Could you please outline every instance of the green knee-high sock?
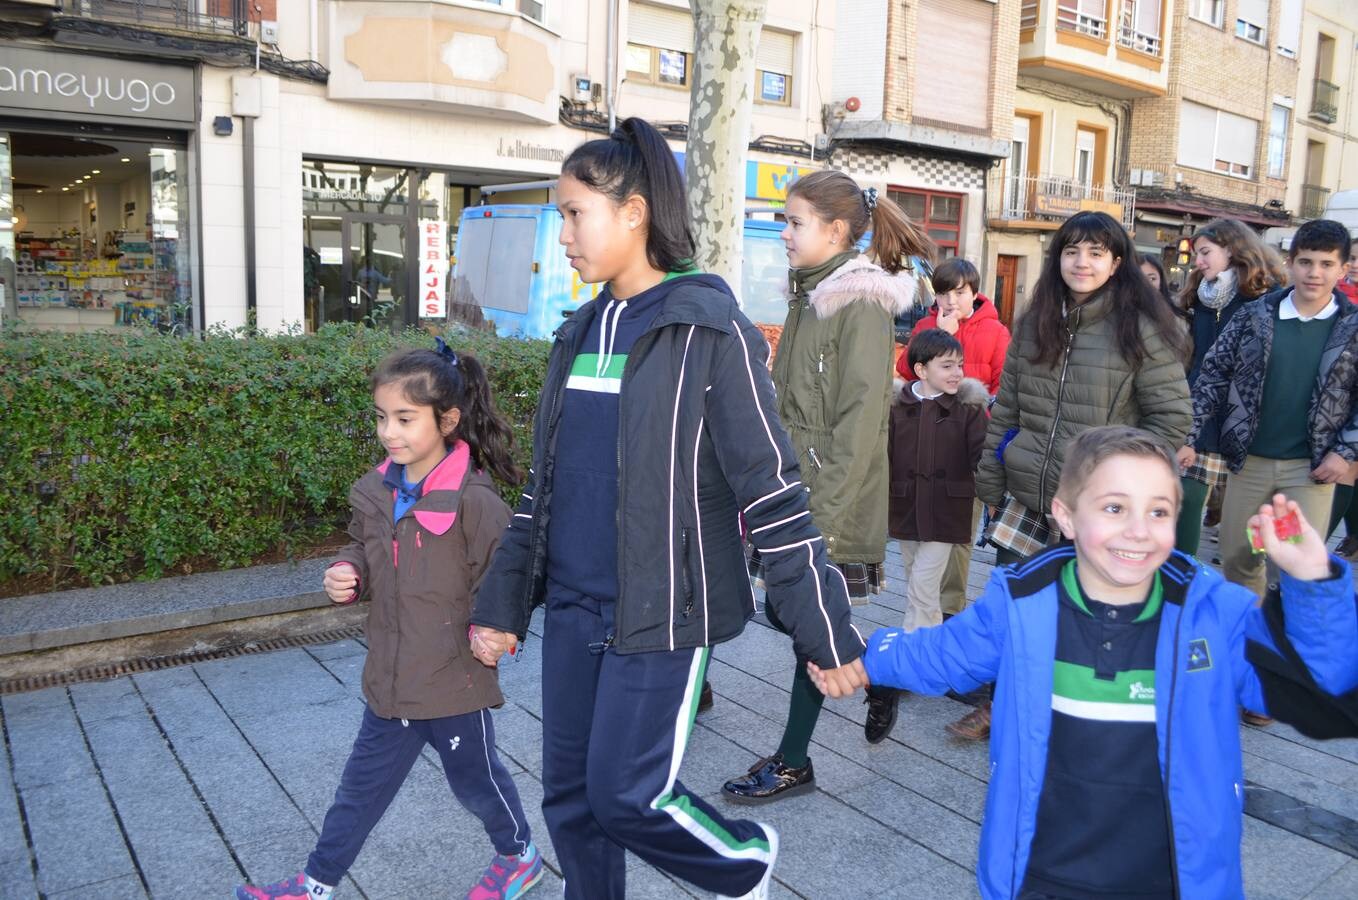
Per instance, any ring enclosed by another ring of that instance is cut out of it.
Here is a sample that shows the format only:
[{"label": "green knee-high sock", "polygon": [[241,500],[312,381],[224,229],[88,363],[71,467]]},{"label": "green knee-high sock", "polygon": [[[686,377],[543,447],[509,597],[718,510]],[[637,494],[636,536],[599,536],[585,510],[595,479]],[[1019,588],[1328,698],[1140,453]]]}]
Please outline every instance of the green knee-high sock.
[{"label": "green knee-high sock", "polygon": [[[1350,528],[1349,517],[1355,494],[1355,487],[1350,485],[1336,484],[1334,489],[1331,515],[1325,536],[1327,540],[1331,537],[1341,521],[1346,522],[1346,530]],[[1347,531],[1351,536],[1354,531]]]},{"label": "green knee-high sock", "polygon": [[1196,556],[1200,545],[1204,507],[1208,496],[1209,486],[1200,481],[1186,477],[1181,479],[1183,497],[1182,504],[1176,527],[1176,549],[1188,554]]},{"label": "green knee-high sock", "polygon": [[809,746],[824,700],[824,695],[815,687],[806,671],[804,664],[798,663],[792,687],[788,719],[779,749],[785,765],[794,768],[799,768],[807,764]]}]

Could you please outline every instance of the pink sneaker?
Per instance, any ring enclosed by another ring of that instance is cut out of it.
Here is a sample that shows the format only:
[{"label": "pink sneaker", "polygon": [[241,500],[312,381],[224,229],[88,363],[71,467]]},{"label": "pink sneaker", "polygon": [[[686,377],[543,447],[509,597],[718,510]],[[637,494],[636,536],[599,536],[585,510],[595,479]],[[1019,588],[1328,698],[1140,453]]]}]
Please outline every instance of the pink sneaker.
[{"label": "pink sneaker", "polygon": [[467,894],[467,900],[512,900],[523,895],[541,880],[543,873],[542,859],[535,845],[530,843],[527,850],[518,856],[506,856],[497,854],[491,861],[480,880]]},{"label": "pink sneaker", "polygon": [[244,885],[236,886],[235,893],[236,900],[314,900],[318,897],[329,897],[329,891],[313,895],[308,889],[305,873],[300,872],[292,877],[280,882],[262,886]]}]

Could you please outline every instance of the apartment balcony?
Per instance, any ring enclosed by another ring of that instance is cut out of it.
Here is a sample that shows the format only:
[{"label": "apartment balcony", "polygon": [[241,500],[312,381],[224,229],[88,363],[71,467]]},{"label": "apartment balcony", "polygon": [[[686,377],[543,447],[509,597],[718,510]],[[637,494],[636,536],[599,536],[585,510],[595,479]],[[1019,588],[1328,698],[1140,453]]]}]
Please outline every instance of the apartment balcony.
[{"label": "apartment balcony", "polygon": [[330,72],[327,88],[329,98],[437,110],[460,115],[543,123],[558,122],[561,38],[539,22],[543,4],[524,0],[498,8],[457,6],[435,1],[391,3],[384,0],[331,0],[325,63]]},{"label": "apartment balcony", "polygon": [[124,25],[160,31],[173,31],[244,37],[248,32],[248,0],[63,0],[59,15],[69,18]]},{"label": "apartment balcony", "polygon": [[1326,80],[1315,78],[1313,84],[1313,97],[1309,116],[1313,118],[1331,124],[1337,122],[1339,86]]},{"label": "apartment balcony", "polygon": [[1330,188],[1308,184],[1303,184],[1299,217],[1303,219],[1313,219],[1320,218],[1324,215],[1330,192]]},{"label": "apartment balcony", "polygon": [[1128,230],[1132,227],[1135,197],[1134,191],[1099,185],[1089,185],[1070,177],[1053,175],[1021,176],[1010,175],[998,179],[993,189],[989,190],[987,216],[991,227],[1036,230],[1054,230],[1070,216],[1083,211],[1099,211],[1107,213],[1122,223]]},{"label": "apartment balcony", "polygon": [[1020,8],[1019,73],[1123,99],[1165,96],[1168,86],[1167,48],[1165,38],[1166,21],[1164,15],[1143,13],[1147,0],[1025,0]]}]

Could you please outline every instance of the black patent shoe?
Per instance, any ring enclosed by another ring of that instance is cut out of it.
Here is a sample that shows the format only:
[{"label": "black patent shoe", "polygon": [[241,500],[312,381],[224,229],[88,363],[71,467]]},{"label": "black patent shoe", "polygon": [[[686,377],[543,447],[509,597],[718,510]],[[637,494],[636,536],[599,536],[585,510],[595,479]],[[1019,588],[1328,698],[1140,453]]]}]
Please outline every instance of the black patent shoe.
[{"label": "black patent shoe", "polygon": [[877,744],[889,736],[896,722],[900,692],[891,688],[869,687],[864,702],[869,705],[864,728],[865,738],[871,744]]},{"label": "black patent shoe", "polygon": [[711,685],[708,681],[704,680],[700,693],[697,709],[697,713],[702,713],[711,709],[714,703]]},{"label": "black patent shoe", "polygon": [[812,791],[815,787],[813,766],[809,757],[804,767],[794,768],[783,765],[781,752],[762,759],[753,766],[745,776],[727,782],[722,789],[727,799],[743,804],[760,804]]}]

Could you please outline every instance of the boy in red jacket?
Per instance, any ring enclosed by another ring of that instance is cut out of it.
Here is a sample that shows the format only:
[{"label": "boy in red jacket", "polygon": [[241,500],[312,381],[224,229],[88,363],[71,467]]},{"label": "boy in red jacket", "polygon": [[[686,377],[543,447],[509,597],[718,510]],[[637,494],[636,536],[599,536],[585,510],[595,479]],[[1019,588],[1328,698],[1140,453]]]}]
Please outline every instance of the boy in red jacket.
[{"label": "boy in red jacket", "polygon": [[[964,376],[981,381],[992,398],[997,393],[1010,338],[1009,329],[1000,321],[995,305],[986,297],[978,293],[980,277],[976,267],[966,259],[954,257],[942,262],[933,273],[932,281],[936,302],[936,310],[916,324],[911,339],[926,329],[939,328],[955,336],[964,349]],[[949,616],[960,613],[967,605],[966,589],[973,544],[968,541],[953,546],[942,584],[940,599],[942,612]],[[901,354],[897,367],[898,374],[909,382],[918,379],[908,361],[909,352]],[[980,505],[978,500],[973,506],[972,536],[980,520]]]}]

